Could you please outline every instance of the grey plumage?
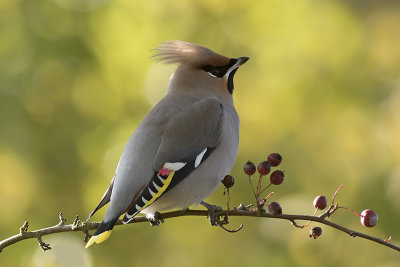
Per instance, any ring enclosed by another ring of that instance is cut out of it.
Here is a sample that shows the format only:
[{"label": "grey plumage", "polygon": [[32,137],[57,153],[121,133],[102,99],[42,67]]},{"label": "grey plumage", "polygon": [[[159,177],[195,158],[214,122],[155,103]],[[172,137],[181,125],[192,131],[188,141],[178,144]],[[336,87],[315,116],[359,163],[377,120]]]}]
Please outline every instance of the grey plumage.
[{"label": "grey plumage", "polygon": [[[231,92],[228,88],[229,83],[238,67],[249,58],[229,59],[199,45],[178,41],[163,43],[158,49],[157,60],[169,63],[179,63],[180,65],[171,76],[166,95],[144,118],[130,138],[123,152],[118,165],[113,182],[98,206],[91,214],[89,218],[102,206],[110,200],[104,219],[94,236],[89,242],[88,246],[95,242],[100,243],[108,237],[117,219],[129,209],[134,209],[139,197],[148,188],[150,180],[165,167],[167,163],[181,163],[196,162],[192,167],[188,166],[184,168],[186,176],[178,183],[171,182],[170,186],[147,207],[140,211],[151,217],[157,211],[175,208],[186,208],[194,204],[198,204],[218,187],[222,178],[229,173],[235,161],[237,153],[239,140],[239,119],[233,104]],[[220,71],[227,72],[221,77],[216,77],[210,71],[221,67]],[[200,154],[208,148],[207,159],[202,159]],[[107,231],[107,236],[96,239]],[[172,172],[178,174],[180,170],[176,169]],[[174,179],[173,175],[168,176],[169,178]]]}]

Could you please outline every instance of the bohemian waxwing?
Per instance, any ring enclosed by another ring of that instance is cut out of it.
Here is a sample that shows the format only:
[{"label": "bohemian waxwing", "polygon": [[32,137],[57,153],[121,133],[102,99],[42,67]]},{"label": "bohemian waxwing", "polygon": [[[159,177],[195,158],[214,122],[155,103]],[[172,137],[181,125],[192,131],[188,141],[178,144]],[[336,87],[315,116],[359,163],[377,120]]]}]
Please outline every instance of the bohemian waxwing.
[{"label": "bohemian waxwing", "polygon": [[122,221],[126,223],[141,211],[151,220],[157,211],[179,208],[185,209],[194,204],[199,204],[219,186],[223,177],[229,173],[236,159],[239,140],[239,119],[233,103],[233,77],[239,67],[247,61],[249,57],[229,58],[218,54],[202,46],[182,41],[163,42],[156,50],[155,60],[167,63],[179,63],[178,67],[171,76],[165,97],[158,102],[143,119],[128,141],[118,164],[115,175],[98,205],[90,215],[88,219],[103,206],[110,202],[103,220],[95,233],[88,242],[86,248],[95,243],[100,243],[107,239],[120,216],[125,213]]}]

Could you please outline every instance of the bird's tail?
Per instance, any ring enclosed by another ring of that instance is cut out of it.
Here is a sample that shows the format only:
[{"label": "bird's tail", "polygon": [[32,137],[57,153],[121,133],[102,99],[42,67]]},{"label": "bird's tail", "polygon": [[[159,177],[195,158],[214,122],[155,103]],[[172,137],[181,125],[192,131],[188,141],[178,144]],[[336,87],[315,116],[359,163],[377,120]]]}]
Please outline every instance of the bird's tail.
[{"label": "bird's tail", "polygon": [[110,221],[105,221],[103,220],[92,237],[91,237],[86,246],[86,248],[90,247],[93,243],[98,243],[98,244],[108,239],[108,238],[111,234],[112,230],[114,226],[118,220],[118,216],[117,218],[115,218]]}]

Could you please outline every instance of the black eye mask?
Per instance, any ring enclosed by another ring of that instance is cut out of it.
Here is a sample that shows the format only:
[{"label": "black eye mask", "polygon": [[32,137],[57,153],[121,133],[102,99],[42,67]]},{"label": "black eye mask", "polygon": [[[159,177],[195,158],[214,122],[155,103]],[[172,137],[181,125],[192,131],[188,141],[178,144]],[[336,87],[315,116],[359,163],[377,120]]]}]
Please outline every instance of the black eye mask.
[{"label": "black eye mask", "polygon": [[217,66],[207,65],[201,68],[203,70],[207,72],[212,76],[215,77],[222,78],[227,72],[238,60],[233,58],[231,58],[229,64],[224,66]]}]

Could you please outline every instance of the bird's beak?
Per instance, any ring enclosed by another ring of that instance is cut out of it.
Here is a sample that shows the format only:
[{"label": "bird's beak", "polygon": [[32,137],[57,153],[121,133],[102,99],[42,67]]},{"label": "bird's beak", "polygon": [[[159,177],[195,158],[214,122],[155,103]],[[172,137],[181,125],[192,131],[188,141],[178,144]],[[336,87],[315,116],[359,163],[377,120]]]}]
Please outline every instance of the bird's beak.
[{"label": "bird's beak", "polygon": [[233,70],[238,69],[238,68],[249,60],[249,57],[240,57],[235,59],[236,61],[236,62],[231,68],[230,66],[230,70]]},{"label": "bird's beak", "polygon": [[249,57],[240,57],[238,58],[233,58],[234,62],[235,62],[233,66],[231,66],[225,75],[228,76],[229,76],[232,71],[235,72],[236,72],[238,68],[249,60]]},{"label": "bird's beak", "polygon": [[237,63],[234,65],[240,66],[247,62],[249,59],[249,57],[240,57],[236,59],[238,60]]}]

